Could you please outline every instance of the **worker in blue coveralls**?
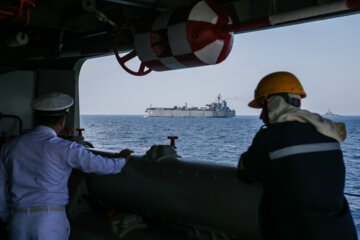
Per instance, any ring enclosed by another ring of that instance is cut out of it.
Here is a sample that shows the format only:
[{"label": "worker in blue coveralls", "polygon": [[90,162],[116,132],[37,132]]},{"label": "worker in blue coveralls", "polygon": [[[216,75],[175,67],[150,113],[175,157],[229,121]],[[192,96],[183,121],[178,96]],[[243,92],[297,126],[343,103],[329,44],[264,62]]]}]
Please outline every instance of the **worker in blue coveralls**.
[{"label": "worker in blue coveralls", "polygon": [[53,93],[35,99],[32,103],[32,107],[35,111],[37,121],[37,125],[35,129],[14,139],[2,146],[0,154],[0,216],[3,221],[8,223],[8,233],[10,239],[19,240],[35,239],[44,240],[63,240],[68,239],[70,232],[69,222],[66,215],[65,208],[69,198],[67,184],[72,169],[76,168],[88,173],[103,174],[115,174],[120,173],[130,157],[132,151],[126,149],[120,152],[116,158],[107,158],[94,154],[78,143],[66,140],[57,136],[64,127],[67,114],[74,101],[69,95],[58,93]]},{"label": "worker in blue coveralls", "polygon": [[247,183],[259,182],[263,184],[264,192],[263,207],[264,211],[263,232],[264,239],[289,240],[299,239],[304,240],[352,240],[357,239],[356,231],[346,198],[344,196],[345,168],[340,143],[346,139],[346,129],[344,123],[331,121],[311,112],[300,109],[301,101],[306,95],[300,82],[293,74],[286,72],[275,72],[264,77],[259,83],[256,89],[254,98],[248,105],[253,108],[262,108],[261,118],[265,124],[256,135],[247,151],[241,155],[238,165],[239,177]]}]

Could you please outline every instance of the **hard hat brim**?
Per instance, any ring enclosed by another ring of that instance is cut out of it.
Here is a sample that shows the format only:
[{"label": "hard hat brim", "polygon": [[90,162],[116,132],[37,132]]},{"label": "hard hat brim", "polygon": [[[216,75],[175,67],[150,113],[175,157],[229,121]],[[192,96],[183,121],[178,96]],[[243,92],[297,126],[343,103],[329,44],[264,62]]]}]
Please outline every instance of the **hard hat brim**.
[{"label": "hard hat brim", "polygon": [[301,84],[297,77],[293,74],[288,72],[276,72],[269,74],[262,78],[258,84],[255,90],[254,94],[254,98],[248,105],[249,107],[256,108],[261,108],[261,102],[262,98],[264,98],[274,94],[284,93],[291,94],[289,93],[295,94],[299,94],[302,98],[306,97],[306,93],[305,93]]},{"label": "hard hat brim", "polygon": [[253,100],[250,102],[248,104],[249,107],[258,109],[263,107],[259,104],[259,101],[254,99],[255,100]]}]

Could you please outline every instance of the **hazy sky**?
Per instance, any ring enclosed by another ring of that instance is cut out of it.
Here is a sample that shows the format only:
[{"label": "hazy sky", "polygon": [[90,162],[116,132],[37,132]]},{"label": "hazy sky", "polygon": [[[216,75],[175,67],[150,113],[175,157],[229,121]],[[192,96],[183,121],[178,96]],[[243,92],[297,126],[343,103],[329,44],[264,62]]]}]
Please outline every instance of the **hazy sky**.
[{"label": "hazy sky", "polygon": [[[301,81],[308,97],[303,100],[303,108],[323,114],[329,109],[336,113],[344,115],[360,115],[360,14],[327,20],[236,35],[232,51],[227,59],[222,63],[210,66],[163,72],[154,72],[142,77],[133,76],[124,71],[113,56],[97,58],[86,61],[80,73],[80,114],[143,114],[148,105],[165,107],[182,106],[186,101],[191,106],[196,106],[200,107],[215,100],[216,96],[220,93],[224,98],[228,98],[228,105],[236,110],[236,115],[259,115],[259,110],[250,109],[247,104],[253,97],[254,90],[259,80],[267,74],[276,71],[288,71],[294,73]],[[137,63],[134,69],[139,68]]]}]

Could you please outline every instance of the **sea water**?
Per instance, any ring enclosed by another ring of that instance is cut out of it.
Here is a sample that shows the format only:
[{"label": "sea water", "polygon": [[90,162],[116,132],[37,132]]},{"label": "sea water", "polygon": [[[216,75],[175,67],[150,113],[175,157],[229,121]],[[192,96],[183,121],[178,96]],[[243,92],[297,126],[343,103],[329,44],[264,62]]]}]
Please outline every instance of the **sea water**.
[{"label": "sea water", "polygon": [[[151,118],[139,116],[97,115],[81,115],[81,127],[85,129],[84,133],[85,139],[93,144],[95,148],[116,151],[126,148],[132,149],[136,155],[143,155],[152,145],[169,144],[168,136],[178,136],[179,138],[176,142],[177,150],[179,155],[186,159],[200,161],[210,161],[215,164],[223,164],[236,166],[241,153],[246,151],[256,133],[262,125],[261,120],[254,116],[244,116],[226,119],[218,118]],[[345,193],[360,194],[360,117],[331,117],[332,120],[345,122],[348,134],[345,142],[341,144],[343,152],[346,169],[346,178]],[[360,233],[360,197],[346,196],[349,202],[358,233]]]}]

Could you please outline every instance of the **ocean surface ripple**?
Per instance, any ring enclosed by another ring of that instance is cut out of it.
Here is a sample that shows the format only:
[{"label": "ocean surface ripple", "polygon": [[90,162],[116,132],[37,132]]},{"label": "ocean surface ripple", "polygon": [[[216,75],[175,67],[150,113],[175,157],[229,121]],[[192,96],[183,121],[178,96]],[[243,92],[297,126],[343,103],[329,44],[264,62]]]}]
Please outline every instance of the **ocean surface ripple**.
[{"label": "ocean surface ripple", "polygon": [[[116,151],[126,148],[133,149],[135,155],[143,155],[153,145],[169,145],[168,136],[178,136],[179,138],[176,142],[177,150],[179,155],[186,159],[200,161],[210,161],[217,164],[236,166],[238,160],[241,153],[246,151],[256,133],[263,124],[256,116],[244,116],[226,119],[220,118],[207,119],[203,118],[149,118],[141,116],[99,115],[81,115],[81,127],[85,128],[84,135],[87,141],[91,142],[95,148],[100,149]],[[346,168],[346,179],[345,192],[360,195],[360,117],[331,117],[332,120],[345,122],[348,134],[346,141],[342,145],[343,152]],[[360,197],[347,196],[358,233],[358,236],[360,232]]]}]

